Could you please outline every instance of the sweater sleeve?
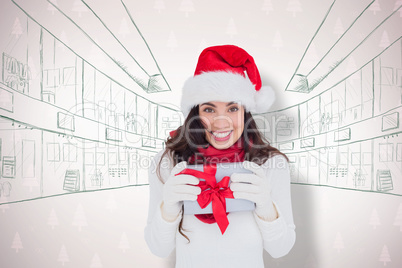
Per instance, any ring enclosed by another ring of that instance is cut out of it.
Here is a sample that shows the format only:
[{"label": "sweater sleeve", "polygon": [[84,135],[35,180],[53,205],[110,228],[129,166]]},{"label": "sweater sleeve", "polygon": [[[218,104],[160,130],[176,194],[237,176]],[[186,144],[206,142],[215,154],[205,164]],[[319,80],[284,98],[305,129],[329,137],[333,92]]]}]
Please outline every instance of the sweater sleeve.
[{"label": "sweater sleeve", "polygon": [[290,187],[290,176],[289,167],[285,157],[278,155],[267,160],[262,166],[264,168],[267,179],[271,181],[271,198],[278,212],[278,218],[271,222],[265,221],[261,219],[255,214],[254,215],[262,235],[264,244],[264,248],[272,257],[277,258],[284,256],[291,250],[295,242],[296,235],[292,211]]},{"label": "sweater sleeve", "polygon": [[[163,258],[168,257],[176,246],[176,232],[181,219],[181,215],[173,222],[167,222],[162,218],[161,209],[163,184],[157,175],[156,169],[161,157],[163,151],[155,156],[149,169],[149,204],[147,224],[144,231],[145,240],[150,250],[153,254]],[[167,156],[162,161],[160,174],[164,182],[168,179],[172,166]]]}]

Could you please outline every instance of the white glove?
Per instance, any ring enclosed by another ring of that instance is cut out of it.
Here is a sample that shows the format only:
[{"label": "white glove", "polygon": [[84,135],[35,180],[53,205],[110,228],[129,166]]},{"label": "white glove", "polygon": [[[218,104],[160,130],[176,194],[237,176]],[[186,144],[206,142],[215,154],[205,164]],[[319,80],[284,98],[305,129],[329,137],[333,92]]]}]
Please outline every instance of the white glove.
[{"label": "white glove", "polygon": [[193,176],[189,175],[175,175],[183,171],[187,167],[187,163],[183,161],[177,164],[172,170],[168,179],[165,183],[163,187],[163,202],[161,207],[162,209],[162,217],[166,220],[172,222],[177,218],[181,210],[182,206],[182,201],[185,200],[193,201],[197,200],[197,196],[201,193],[200,187],[194,187],[199,184],[199,179]]},{"label": "white glove", "polygon": [[230,188],[233,192],[234,197],[236,198],[248,200],[254,202],[256,206],[255,213],[261,218],[265,220],[271,221],[277,218],[278,216],[277,212],[271,198],[271,190],[270,181],[265,175],[263,168],[257,164],[253,162],[248,161],[244,161],[243,166],[244,168],[253,172],[252,174],[248,173],[236,173],[232,174]]}]

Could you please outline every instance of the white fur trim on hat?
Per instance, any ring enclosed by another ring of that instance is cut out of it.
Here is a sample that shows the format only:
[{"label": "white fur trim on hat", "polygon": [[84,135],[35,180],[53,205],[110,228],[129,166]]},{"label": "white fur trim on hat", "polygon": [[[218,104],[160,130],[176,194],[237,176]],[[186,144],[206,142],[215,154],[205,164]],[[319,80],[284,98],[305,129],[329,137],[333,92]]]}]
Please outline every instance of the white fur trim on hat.
[{"label": "white fur trim on hat", "polygon": [[275,91],[269,86],[262,86],[260,90],[255,92],[254,96],[255,104],[254,110],[250,110],[251,112],[256,113],[263,113],[269,111],[269,110],[275,101]]},{"label": "white fur trim on hat", "polygon": [[190,78],[184,83],[181,102],[181,109],[185,118],[193,107],[199,104],[212,101],[228,102],[232,101],[237,102],[244,106],[246,110],[255,113],[260,113],[267,112],[275,100],[275,94],[271,87],[263,87],[258,91],[256,91],[254,86],[249,79],[238,74],[227,72],[206,72]]}]

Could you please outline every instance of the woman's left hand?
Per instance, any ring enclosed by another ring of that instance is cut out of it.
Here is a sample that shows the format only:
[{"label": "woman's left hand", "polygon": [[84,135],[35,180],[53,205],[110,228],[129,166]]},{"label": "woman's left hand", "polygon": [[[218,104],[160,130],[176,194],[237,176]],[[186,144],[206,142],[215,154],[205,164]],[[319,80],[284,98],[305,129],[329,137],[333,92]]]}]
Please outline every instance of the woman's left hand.
[{"label": "woman's left hand", "polygon": [[271,198],[271,189],[270,180],[266,178],[265,173],[262,167],[257,164],[253,162],[247,161],[243,161],[243,167],[248,170],[252,171],[254,173],[236,173],[232,174],[230,188],[233,192],[234,197],[237,199],[245,199],[254,202],[256,206],[255,212],[260,218],[264,220],[271,221],[275,220],[279,216],[274,205]]}]

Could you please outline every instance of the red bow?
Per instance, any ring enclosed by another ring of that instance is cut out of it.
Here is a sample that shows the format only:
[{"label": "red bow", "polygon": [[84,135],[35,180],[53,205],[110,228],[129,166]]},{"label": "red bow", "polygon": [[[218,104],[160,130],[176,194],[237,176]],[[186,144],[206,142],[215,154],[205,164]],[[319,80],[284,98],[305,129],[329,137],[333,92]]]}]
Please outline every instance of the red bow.
[{"label": "red bow", "polygon": [[201,192],[198,196],[197,201],[201,208],[204,209],[208,204],[212,202],[212,207],[213,215],[223,235],[229,223],[226,212],[226,202],[225,198],[234,198],[233,193],[229,187],[229,183],[230,177],[226,176],[217,184],[215,176],[217,168],[215,164],[210,164],[208,165],[204,165],[204,172],[199,171],[191,169],[186,169],[176,175],[183,174],[191,175],[203,180],[197,185],[201,188]]}]

